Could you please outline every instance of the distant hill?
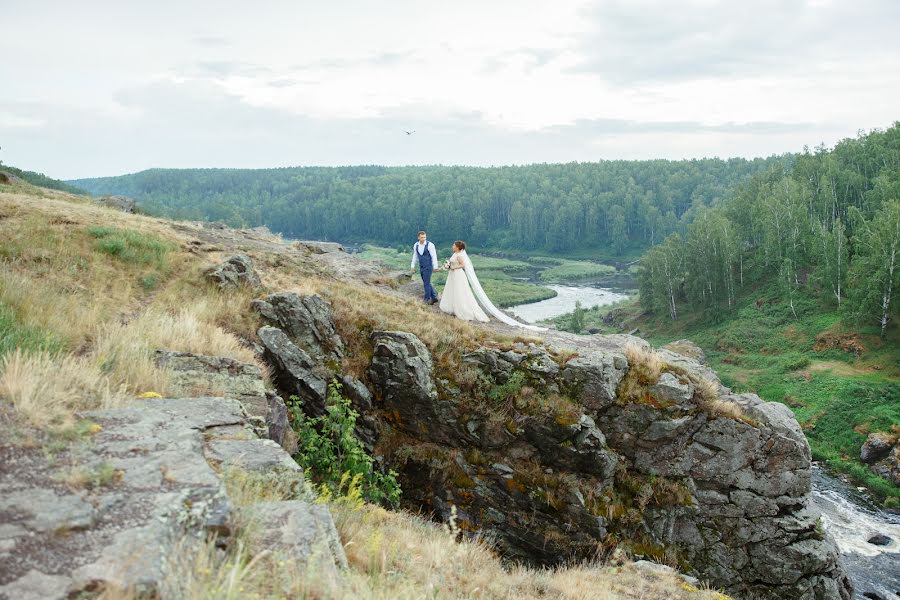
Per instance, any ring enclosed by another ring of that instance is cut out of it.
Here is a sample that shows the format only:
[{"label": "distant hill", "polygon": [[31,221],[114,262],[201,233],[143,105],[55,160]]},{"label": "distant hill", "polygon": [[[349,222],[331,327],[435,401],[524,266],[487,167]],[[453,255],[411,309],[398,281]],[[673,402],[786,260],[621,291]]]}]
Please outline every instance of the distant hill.
[{"label": "distant hill", "polygon": [[675,231],[681,231],[700,208],[718,205],[736,185],[754,174],[790,165],[793,155],[763,159],[727,159],[616,161],[493,167],[429,166],[401,167],[362,166],[342,167],[302,167],[265,169],[156,169],[115,177],[76,180],[68,182],[96,195],[121,194],[137,199],[148,213],[173,218],[223,221],[233,226],[265,226],[288,237],[391,245],[408,242],[420,228],[449,240],[461,238],[483,249],[587,255],[594,258],[640,252]]},{"label": "distant hill", "polygon": [[0,172],[4,172],[15,176],[36,186],[57,190],[79,195],[87,195],[86,191],[63,181],[51,178],[41,173],[19,169],[5,164],[0,164]]}]

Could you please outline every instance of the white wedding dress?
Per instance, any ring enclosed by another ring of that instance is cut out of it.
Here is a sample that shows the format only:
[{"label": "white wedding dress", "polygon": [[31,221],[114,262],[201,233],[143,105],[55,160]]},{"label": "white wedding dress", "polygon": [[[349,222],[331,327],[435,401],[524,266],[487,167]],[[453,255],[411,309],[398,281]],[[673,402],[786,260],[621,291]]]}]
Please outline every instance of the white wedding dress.
[{"label": "white wedding dress", "polygon": [[475,320],[485,322],[489,320],[486,312],[498,320],[506,324],[534,331],[546,331],[546,328],[522,323],[512,318],[493,305],[481,286],[471,262],[465,250],[453,254],[450,260],[450,268],[439,306],[443,312],[454,315],[461,319],[469,321]]},{"label": "white wedding dress", "polygon": [[443,312],[454,315],[462,320],[488,322],[488,317],[479,305],[471,289],[464,269],[466,257],[460,256],[463,252],[453,253],[450,262],[450,269],[447,276],[447,280],[442,294],[439,306]]}]

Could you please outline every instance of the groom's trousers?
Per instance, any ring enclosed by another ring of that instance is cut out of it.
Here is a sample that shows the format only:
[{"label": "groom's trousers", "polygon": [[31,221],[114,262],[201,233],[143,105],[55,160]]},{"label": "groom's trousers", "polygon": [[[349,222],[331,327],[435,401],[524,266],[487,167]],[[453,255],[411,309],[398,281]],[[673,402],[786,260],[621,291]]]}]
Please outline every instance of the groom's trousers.
[{"label": "groom's trousers", "polygon": [[[420,258],[420,272],[424,287],[424,302],[430,302],[438,299],[437,294],[431,283],[431,279],[433,272],[433,267],[431,261],[430,256],[426,255],[426,257]],[[427,262],[427,264],[421,264]]]}]

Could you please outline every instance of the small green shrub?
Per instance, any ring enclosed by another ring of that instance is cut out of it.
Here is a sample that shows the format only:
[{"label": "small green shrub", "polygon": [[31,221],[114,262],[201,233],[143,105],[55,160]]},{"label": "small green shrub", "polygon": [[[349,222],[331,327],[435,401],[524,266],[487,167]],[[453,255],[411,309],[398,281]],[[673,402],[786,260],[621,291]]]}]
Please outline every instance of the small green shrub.
[{"label": "small green shrub", "polygon": [[159,277],[155,274],[151,274],[140,278],[140,282],[143,288],[148,291],[155,289],[159,281]]},{"label": "small green shrub", "polygon": [[494,387],[487,393],[490,400],[496,403],[507,402],[517,397],[526,383],[525,375],[521,372],[517,371],[510,376],[506,383]]},{"label": "small green shrub", "polygon": [[352,409],[350,401],[341,394],[341,386],[336,380],[329,385],[325,414],[315,418],[308,417],[302,410],[302,402],[294,395],[288,402],[291,424],[299,439],[298,451],[294,458],[320,488],[320,492],[329,492],[335,496],[342,496],[358,487],[364,500],[396,507],[399,503],[401,491],[396,474],[392,469],[385,473],[377,469],[372,457],[367,454],[354,432],[358,413]]}]

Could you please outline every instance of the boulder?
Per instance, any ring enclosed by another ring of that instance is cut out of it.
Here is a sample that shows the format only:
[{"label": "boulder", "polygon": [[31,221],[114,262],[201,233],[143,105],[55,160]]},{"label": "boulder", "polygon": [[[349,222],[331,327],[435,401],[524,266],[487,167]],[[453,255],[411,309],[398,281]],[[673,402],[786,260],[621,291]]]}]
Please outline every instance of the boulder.
[{"label": "boulder", "polygon": [[888,536],[881,534],[877,534],[867,539],[868,543],[877,546],[887,546],[891,545],[893,539]]},{"label": "boulder", "polygon": [[585,352],[567,362],[561,374],[561,379],[570,395],[575,398],[589,411],[601,411],[613,404],[617,397],[617,389],[624,376],[627,364],[624,354],[600,352]]},{"label": "boulder", "polygon": [[266,417],[266,423],[269,438],[282,446],[286,452],[291,455],[295,454],[297,450],[297,437],[290,424],[290,420],[285,402],[277,393],[267,390],[266,395],[268,406],[268,413]]},{"label": "boulder", "polygon": [[378,436],[378,421],[373,415],[374,404],[372,394],[365,385],[354,377],[344,375],[341,379],[343,395],[350,400],[353,408],[359,415],[356,422],[355,434],[369,453],[373,452]]},{"label": "boulder", "polygon": [[293,248],[315,254],[326,254],[338,252],[345,252],[344,248],[341,244],[333,242],[307,241],[295,241],[292,245]]},{"label": "boulder", "polygon": [[656,384],[650,386],[650,392],[657,398],[662,401],[680,406],[685,406],[691,402],[695,388],[689,383],[682,383],[673,373],[665,372],[659,378]]},{"label": "boulder", "polygon": [[890,453],[897,441],[897,436],[882,432],[870,433],[861,448],[860,459],[863,463],[870,464],[876,463],[884,458]]},{"label": "boulder", "polygon": [[222,289],[232,288],[233,289],[245,286],[255,289],[261,286],[261,280],[254,268],[252,259],[245,255],[235,255],[228,258],[222,263],[207,270],[206,277]]},{"label": "boulder", "polygon": [[505,384],[508,380],[514,369],[524,361],[526,355],[511,351],[502,351],[497,349],[484,347],[463,356],[463,363],[475,366],[481,370],[498,384]]},{"label": "boulder", "polygon": [[99,205],[120,210],[127,213],[134,213],[135,211],[136,204],[135,200],[125,196],[117,195],[110,195],[97,198],[96,201]]},{"label": "boulder", "polygon": [[294,344],[282,330],[274,327],[264,326],[258,330],[257,334],[264,348],[264,358],[272,370],[274,383],[284,397],[296,396],[302,401],[304,412],[314,417],[324,414],[326,404],[328,375],[324,368],[303,350]]},{"label": "boulder", "polygon": [[340,360],[343,355],[343,343],[336,330],[331,306],[318,295],[300,295],[293,293],[278,293],[267,296],[264,300],[254,300],[251,306],[272,326],[281,329],[293,343],[315,360]]},{"label": "boulder", "polygon": [[896,486],[900,486],[900,444],[895,444],[893,448],[888,455],[871,465],[871,469],[880,476],[891,482]]}]

